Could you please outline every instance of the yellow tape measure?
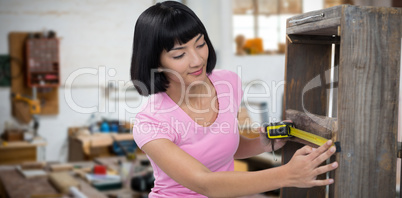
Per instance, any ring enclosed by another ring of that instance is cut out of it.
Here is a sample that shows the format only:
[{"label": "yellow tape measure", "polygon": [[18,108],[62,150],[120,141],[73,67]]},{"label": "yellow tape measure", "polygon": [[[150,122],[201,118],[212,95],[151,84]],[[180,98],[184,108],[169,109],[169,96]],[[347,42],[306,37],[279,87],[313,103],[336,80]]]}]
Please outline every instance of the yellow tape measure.
[{"label": "yellow tape measure", "polygon": [[328,140],[320,136],[303,131],[292,127],[289,128],[291,128],[290,133],[290,135],[294,136],[307,141],[315,144],[319,146],[320,146],[326,143]]},{"label": "yellow tape measure", "polygon": [[[291,137],[294,136],[314,144],[320,146],[324,144],[329,140],[327,139],[322,137],[299,129],[296,129],[294,124],[289,122],[279,122],[277,123],[272,123],[266,126],[265,128],[267,133],[267,137],[270,139],[274,139]],[[338,142],[334,143],[336,147],[337,152],[339,152],[340,151],[340,147]]]}]

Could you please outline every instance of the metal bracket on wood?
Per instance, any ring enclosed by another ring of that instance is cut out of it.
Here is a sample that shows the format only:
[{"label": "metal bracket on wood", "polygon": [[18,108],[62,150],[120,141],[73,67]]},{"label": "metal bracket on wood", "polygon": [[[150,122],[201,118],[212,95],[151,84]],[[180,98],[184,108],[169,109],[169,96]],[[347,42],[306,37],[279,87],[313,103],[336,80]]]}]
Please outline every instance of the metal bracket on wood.
[{"label": "metal bracket on wood", "polygon": [[320,20],[325,17],[325,13],[321,13],[316,15],[305,17],[305,18],[290,20],[289,23],[300,24],[311,22],[313,22],[319,20]]}]

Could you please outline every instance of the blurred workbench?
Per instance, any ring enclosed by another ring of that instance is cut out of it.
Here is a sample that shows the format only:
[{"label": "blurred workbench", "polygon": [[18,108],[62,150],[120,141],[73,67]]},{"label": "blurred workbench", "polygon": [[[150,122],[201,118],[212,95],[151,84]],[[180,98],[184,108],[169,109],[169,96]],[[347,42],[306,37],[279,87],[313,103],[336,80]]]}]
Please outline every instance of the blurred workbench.
[{"label": "blurred workbench", "polygon": [[[131,190],[131,178],[143,174],[143,171],[150,171],[144,167],[145,168],[139,169],[142,165],[140,163],[140,159],[146,159],[146,155],[138,156],[136,160],[128,160],[124,157],[115,157],[97,158],[91,161],[67,163],[73,168],[69,170],[63,170],[70,173],[79,184],[79,190],[89,198],[96,197],[96,198],[117,197],[140,197],[145,193],[147,194],[148,192],[141,193]],[[53,171],[50,167],[53,163],[48,163],[43,169],[48,175],[44,175],[25,178],[19,169],[19,165],[6,165],[0,166],[0,197],[18,198],[31,197],[69,197],[69,195],[60,193],[49,180],[49,176]],[[122,183],[123,183],[121,188],[106,190],[99,190],[94,187],[78,173],[84,170],[92,170],[95,165],[102,165],[107,167],[108,171],[118,175],[122,175],[119,172],[121,163],[128,165],[134,170],[130,172],[130,175],[123,178]]]},{"label": "blurred workbench", "polygon": [[99,157],[111,157],[116,155],[113,153],[111,147],[114,141],[134,141],[131,133],[97,133],[91,134],[86,130],[81,127],[70,127],[68,130],[68,138],[69,144],[68,161],[70,162],[77,161],[81,161],[92,160]]},{"label": "blurred workbench", "polygon": [[[26,178],[13,166],[0,166],[0,197],[18,198],[43,197],[57,197],[58,192],[49,181],[47,177],[42,177]],[[80,189],[83,193],[89,197],[106,198],[107,196],[96,190],[83,180],[78,178],[77,180],[80,184]]]},{"label": "blurred workbench", "polygon": [[40,149],[44,150],[46,144],[45,140],[38,137],[34,139],[30,142],[26,141],[14,141],[10,142],[8,141],[0,140],[0,165],[11,164],[16,164],[28,161],[31,161],[44,160],[44,157],[45,153],[39,153]]}]

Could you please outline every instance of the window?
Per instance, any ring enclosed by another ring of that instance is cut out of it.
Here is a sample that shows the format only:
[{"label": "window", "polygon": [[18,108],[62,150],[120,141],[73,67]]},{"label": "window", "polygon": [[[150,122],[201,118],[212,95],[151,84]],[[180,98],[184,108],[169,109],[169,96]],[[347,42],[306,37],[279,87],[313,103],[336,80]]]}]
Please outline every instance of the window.
[{"label": "window", "polygon": [[234,50],[237,55],[254,54],[267,54],[284,53],[286,38],[286,19],[302,12],[302,0],[233,0],[233,36],[235,39],[235,46]]}]

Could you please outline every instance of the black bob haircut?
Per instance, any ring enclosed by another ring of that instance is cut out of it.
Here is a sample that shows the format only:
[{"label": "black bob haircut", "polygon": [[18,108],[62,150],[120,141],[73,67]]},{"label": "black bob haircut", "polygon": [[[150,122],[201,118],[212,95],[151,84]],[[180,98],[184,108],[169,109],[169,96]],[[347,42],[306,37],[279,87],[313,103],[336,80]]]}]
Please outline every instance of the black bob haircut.
[{"label": "black bob haircut", "polygon": [[206,72],[210,75],[216,64],[216,54],[208,36],[206,29],[200,20],[193,11],[186,6],[180,3],[172,1],[166,1],[164,2],[155,4],[143,12],[138,19],[135,26],[132,59],[130,72],[132,82],[140,95],[146,96],[160,92],[165,92],[170,84],[168,80],[163,72],[157,72],[157,69],[160,65],[160,57],[163,50],[169,51],[174,47],[175,43],[183,44],[200,34],[204,35],[204,38],[209,49],[209,53],[207,63]]}]

